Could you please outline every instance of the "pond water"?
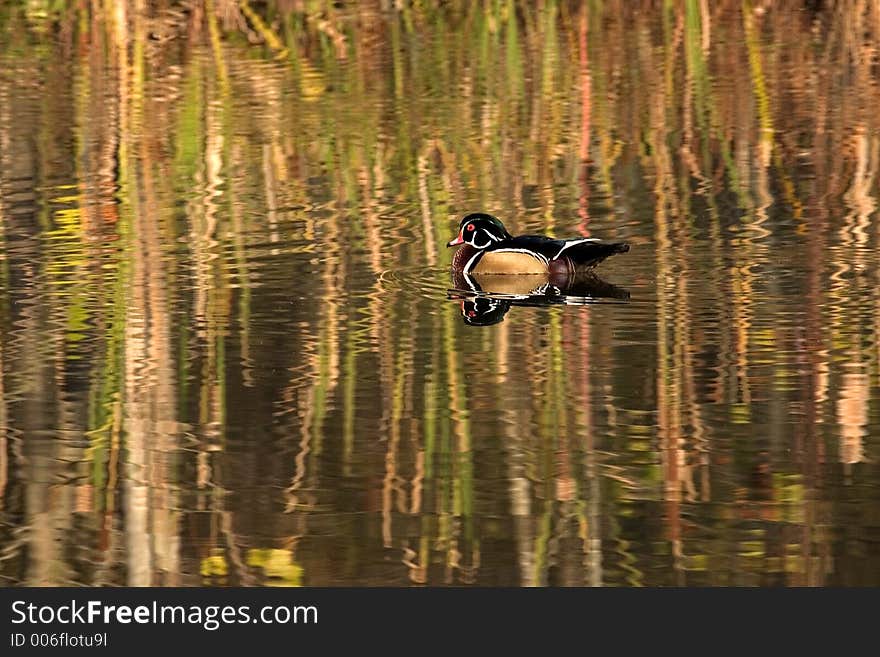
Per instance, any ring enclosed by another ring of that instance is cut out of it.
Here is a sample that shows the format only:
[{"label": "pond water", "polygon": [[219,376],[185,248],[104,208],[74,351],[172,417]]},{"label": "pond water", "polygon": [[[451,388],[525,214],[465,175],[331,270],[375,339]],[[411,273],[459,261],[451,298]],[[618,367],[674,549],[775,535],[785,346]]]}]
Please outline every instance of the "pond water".
[{"label": "pond water", "polygon": [[[726,2],[362,2],[21,1],[0,6],[0,583],[4,585],[623,585],[880,585],[880,220],[878,216],[880,3]],[[495,213],[512,232],[621,239],[632,246],[595,270],[614,293],[567,304],[505,303],[487,323],[467,321],[475,300],[455,294],[447,247],[463,213]]]}]

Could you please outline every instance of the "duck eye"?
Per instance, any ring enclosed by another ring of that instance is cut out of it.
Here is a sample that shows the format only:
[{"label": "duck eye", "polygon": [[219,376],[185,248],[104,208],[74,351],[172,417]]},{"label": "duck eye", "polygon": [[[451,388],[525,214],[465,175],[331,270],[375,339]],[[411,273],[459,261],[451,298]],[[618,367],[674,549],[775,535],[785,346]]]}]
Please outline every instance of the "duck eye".
[{"label": "duck eye", "polygon": [[466,228],[469,232],[475,230],[475,228],[474,224],[469,224]]}]

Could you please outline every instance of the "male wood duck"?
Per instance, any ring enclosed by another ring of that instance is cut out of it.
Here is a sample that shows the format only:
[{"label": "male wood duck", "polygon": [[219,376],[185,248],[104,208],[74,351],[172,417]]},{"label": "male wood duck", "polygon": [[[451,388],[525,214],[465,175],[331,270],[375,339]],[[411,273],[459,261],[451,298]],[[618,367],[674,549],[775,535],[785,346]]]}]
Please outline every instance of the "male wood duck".
[{"label": "male wood duck", "polygon": [[511,236],[500,220],[491,215],[483,213],[472,213],[465,216],[460,223],[458,236],[446,244],[449,246],[464,245],[454,254],[453,269],[468,274],[544,274],[568,276],[579,270],[592,268],[611,255],[628,252],[629,244],[621,242],[604,242],[595,238],[557,239],[537,235]]}]

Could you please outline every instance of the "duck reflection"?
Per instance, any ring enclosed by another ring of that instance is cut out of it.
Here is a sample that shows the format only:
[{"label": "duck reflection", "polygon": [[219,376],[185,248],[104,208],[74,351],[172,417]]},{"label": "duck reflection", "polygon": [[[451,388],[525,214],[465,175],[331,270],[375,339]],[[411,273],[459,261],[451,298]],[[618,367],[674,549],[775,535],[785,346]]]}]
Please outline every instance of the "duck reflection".
[{"label": "duck reflection", "polygon": [[581,270],[567,276],[536,274],[467,274],[462,271],[453,271],[453,289],[448,290],[448,298],[460,300],[463,320],[466,324],[474,326],[489,326],[501,322],[512,306],[586,305],[600,299],[628,301],[631,295],[627,290],[600,279],[592,270]]}]

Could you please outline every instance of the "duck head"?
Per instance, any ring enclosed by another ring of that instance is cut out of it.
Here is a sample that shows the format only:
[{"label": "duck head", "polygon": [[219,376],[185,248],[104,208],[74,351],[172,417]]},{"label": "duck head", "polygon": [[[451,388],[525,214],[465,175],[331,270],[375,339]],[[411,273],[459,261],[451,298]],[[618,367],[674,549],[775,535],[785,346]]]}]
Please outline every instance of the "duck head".
[{"label": "duck head", "polygon": [[487,248],[495,242],[510,238],[511,236],[505,228],[501,221],[495,217],[484,213],[472,213],[467,215],[461,220],[457,237],[447,243],[447,247],[467,244],[478,250]]}]

